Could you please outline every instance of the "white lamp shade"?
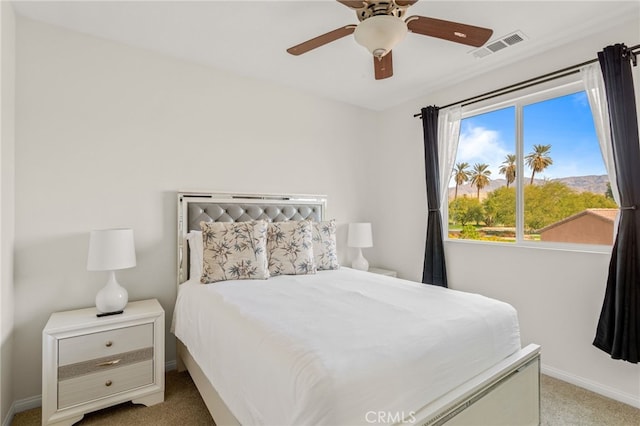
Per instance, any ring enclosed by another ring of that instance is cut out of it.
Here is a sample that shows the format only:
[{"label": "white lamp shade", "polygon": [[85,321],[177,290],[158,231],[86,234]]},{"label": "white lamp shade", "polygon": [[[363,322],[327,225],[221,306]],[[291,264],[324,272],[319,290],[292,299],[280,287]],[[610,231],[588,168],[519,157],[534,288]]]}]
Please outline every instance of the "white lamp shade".
[{"label": "white lamp shade", "polygon": [[371,223],[350,223],[348,227],[348,246],[351,247],[364,248],[373,246],[372,237],[372,232]]},{"label": "white lamp shade", "polygon": [[128,268],[136,266],[136,260],[133,231],[132,229],[108,229],[104,230],[97,230],[91,231],[87,264],[87,270],[92,271],[108,271]]},{"label": "white lamp shade", "polygon": [[406,23],[400,18],[388,15],[375,15],[359,23],[354,32],[354,37],[356,42],[368,49],[375,57],[382,57],[391,51],[395,45],[403,39],[408,31]]}]

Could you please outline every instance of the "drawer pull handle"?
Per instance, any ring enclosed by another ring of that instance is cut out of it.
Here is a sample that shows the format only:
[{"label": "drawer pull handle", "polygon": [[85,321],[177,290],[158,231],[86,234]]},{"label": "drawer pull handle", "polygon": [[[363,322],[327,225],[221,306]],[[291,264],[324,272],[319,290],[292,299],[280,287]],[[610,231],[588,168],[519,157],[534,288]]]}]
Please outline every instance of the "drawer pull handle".
[{"label": "drawer pull handle", "polygon": [[108,387],[112,385],[112,381],[110,380],[108,380],[104,383],[106,384],[104,385]]},{"label": "drawer pull handle", "polygon": [[96,366],[100,367],[116,365],[116,364],[120,363],[121,359],[117,359],[115,360],[102,362],[97,364]]},{"label": "drawer pull handle", "polygon": [[106,347],[111,347],[113,344],[113,342],[111,341],[107,341],[105,344]]}]

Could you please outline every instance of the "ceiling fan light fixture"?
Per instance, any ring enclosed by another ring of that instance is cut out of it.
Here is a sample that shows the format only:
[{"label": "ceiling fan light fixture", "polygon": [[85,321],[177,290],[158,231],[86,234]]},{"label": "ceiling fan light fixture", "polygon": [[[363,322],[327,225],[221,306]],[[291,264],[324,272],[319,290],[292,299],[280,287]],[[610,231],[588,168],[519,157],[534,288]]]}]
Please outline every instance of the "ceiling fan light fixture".
[{"label": "ceiling fan light fixture", "polygon": [[380,58],[390,52],[396,44],[400,42],[405,36],[408,30],[407,25],[403,20],[397,17],[388,15],[375,15],[359,23],[354,32],[354,37],[357,43],[368,49],[370,53],[376,57]]}]

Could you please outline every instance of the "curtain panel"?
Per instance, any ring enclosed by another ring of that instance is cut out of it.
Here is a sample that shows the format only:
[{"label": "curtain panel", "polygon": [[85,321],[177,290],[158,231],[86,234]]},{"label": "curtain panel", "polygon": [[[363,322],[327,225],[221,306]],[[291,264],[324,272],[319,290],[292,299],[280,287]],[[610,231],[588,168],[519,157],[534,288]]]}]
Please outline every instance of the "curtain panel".
[{"label": "curtain panel", "polygon": [[610,354],[612,358],[637,363],[640,357],[640,144],[633,78],[630,60],[633,54],[624,44],[617,44],[605,48],[598,56],[604,83],[609,113],[609,120],[613,158],[620,203],[620,218],[615,242],[613,246],[604,300],[593,344],[600,349]]},{"label": "curtain panel", "polygon": [[443,109],[433,106],[422,108],[422,117],[424,138],[425,170],[428,209],[427,224],[427,231],[422,282],[426,284],[432,284],[447,287],[446,264],[443,243],[443,230],[442,223],[447,220],[441,208],[442,204],[448,202],[448,187],[455,160],[459,139],[461,116],[461,105]]},{"label": "curtain panel", "polygon": [[620,205],[620,197],[617,185],[617,179],[613,155],[613,148],[611,138],[611,133],[609,123],[609,115],[604,82],[601,69],[599,63],[593,63],[580,68],[581,76],[592,114],[597,137],[611,187],[613,197],[617,204]]},{"label": "curtain panel", "polygon": [[447,287],[446,265],[444,253],[440,207],[440,174],[438,150],[438,122],[439,108],[435,106],[422,107],[422,116],[424,143],[425,173],[428,213],[427,218],[427,228],[422,283]]},{"label": "curtain panel", "polygon": [[[440,183],[440,196],[441,206],[448,202],[449,197],[448,190],[455,162],[459,141],[462,107],[458,105],[448,108],[439,110],[438,121],[438,153],[440,172],[439,171]],[[442,220],[444,224],[448,219],[442,210]]]}]

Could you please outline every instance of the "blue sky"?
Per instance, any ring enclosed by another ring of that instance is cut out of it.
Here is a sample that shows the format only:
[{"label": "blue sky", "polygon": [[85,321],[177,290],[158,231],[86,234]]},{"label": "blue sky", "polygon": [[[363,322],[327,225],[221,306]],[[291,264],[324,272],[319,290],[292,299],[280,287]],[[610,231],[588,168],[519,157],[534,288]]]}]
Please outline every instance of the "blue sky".
[{"label": "blue sky", "polygon": [[[577,93],[526,106],[523,111],[524,117],[524,154],[531,152],[534,144],[552,145],[550,154],[554,164],[535,177],[550,179],[571,176],[600,175],[606,174],[597,139],[587,98],[584,92]],[[461,124],[460,140],[456,162],[466,161],[472,168],[475,163],[489,163],[492,179],[505,178],[497,172],[507,154],[515,154],[515,108],[511,107],[500,110],[464,119]],[[531,171],[525,166],[524,176],[531,176]]]}]

